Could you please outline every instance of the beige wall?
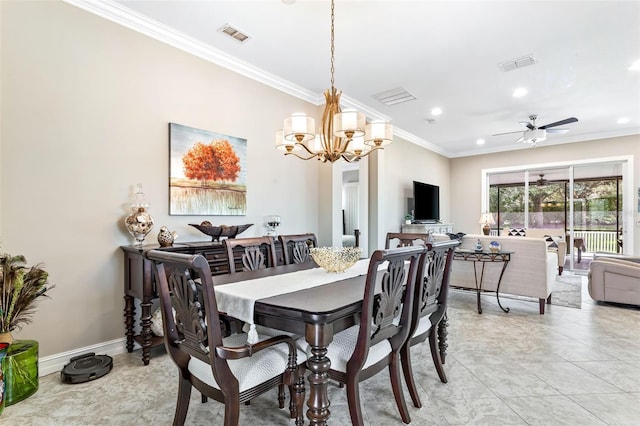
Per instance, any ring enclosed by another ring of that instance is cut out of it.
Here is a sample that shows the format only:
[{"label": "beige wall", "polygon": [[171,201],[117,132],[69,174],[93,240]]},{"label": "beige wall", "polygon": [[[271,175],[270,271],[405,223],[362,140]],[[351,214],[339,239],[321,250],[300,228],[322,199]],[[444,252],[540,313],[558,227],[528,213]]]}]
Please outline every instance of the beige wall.
[{"label": "beige wall", "polygon": [[41,357],[123,337],[123,260],[119,247],[132,241],[123,226],[126,202],[135,184],[142,182],[156,226],[146,239],[153,243],[162,224],[179,233],[178,242],[209,239],[187,224],[205,220],[202,216],[168,216],[168,125],[169,121],[248,139],[248,184],[247,215],[243,217],[207,217],[211,222],[228,224],[255,223],[242,236],[263,235],[266,214],[282,215],[282,233],[317,232],[317,165],[286,157],[274,149],[274,134],[285,116],[296,110],[316,114],[317,107],[204,61],[62,2],[2,2],[1,6],[1,103],[2,107],[0,196],[2,252],[25,255],[29,263],[44,262],[55,288],[38,308],[33,322],[14,336],[39,340]]},{"label": "beige wall", "polygon": [[407,198],[413,198],[413,180],[440,186],[440,214],[442,222],[449,223],[452,219],[450,209],[450,198],[452,191],[450,185],[450,159],[403,140],[399,140],[392,145],[393,149],[385,150],[385,170],[384,193],[386,201],[384,215],[382,219],[386,227],[386,232],[400,232],[400,226],[404,221],[404,217],[407,213]]},{"label": "beige wall", "polygon": [[[640,135],[630,136],[551,146],[544,146],[500,153],[458,158],[451,159],[451,215],[456,231],[468,233],[481,233],[481,228],[478,222],[481,212],[481,170],[495,168],[559,162],[585,160],[622,156],[633,156],[634,200],[625,200],[625,211],[633,210],[634,223],[640,219],[640,215],[637,211],[637,188],[640,188]],[[640,254],[640,229],[636,226],[634,230],[634,255]]]}]

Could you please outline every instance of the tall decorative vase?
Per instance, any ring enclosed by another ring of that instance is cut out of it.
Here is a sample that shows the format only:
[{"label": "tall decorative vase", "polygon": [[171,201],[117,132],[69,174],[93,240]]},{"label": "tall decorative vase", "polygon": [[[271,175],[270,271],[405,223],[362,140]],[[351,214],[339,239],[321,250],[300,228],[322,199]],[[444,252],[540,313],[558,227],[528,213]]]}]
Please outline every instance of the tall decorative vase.
[{"label": "tall decorative vase", "polygon": [[144,239],[153,227],[154,222],[152,217],[148,212],[149,204],[146,200],[145,195],[142,191],[142,185],[138,183],[136,191],[130,204],[131,214],[125,218],[125,226],[128,231],[134,238],[134,245],[142,246]]},{"label": "tall decorative vase", "polygon": [[3,370],[3,360],[5,356],[10,345],[10,344],[5,342],[0,344],[0,415],[3,411],[5,406],[5,384]]}]

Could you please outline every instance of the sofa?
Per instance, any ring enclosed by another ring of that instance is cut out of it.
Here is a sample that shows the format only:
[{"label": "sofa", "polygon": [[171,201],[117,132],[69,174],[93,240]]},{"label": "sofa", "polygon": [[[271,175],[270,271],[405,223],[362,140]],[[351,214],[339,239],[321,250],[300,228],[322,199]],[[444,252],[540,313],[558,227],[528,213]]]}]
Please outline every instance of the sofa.
[{"label": "sofa", "polygon": [[[557,260],[558,275],[562,274],[567,252],[567,244],[565,234],[566,234],[564,229],[554,228],[528,228],[523,230],[525,234],[524,238],[544,238],[547,244],[547,249],[552,252],[556,253]],[[509,232],[513,230],[505,227],[500,235],[505,236],[509,236]]]},{"label": "sofa", "polygon": [[588,277],[588,290],[591,297],[596,301],[611,302],[640,306],[640,258],[621,256],[596,255],[590,266]]},{"label": "sofa", "polygon": [[[557,253],[549,252],[544,238],[523,238],[504,236],[497,236],[474,235],[468,234],[461,237],[461,244],[458,249],[474,250],[477,240],[481,242],[485,250],[489,248],[489,243],[496,240],[504,251],[512,251],[511,259],[505,270],[500,287],[500,294],[510,294],[535,298],[539,300],[539,313],[544,315],[545,305],[552,291],[552,287],[555,281],[557,262]],[[454,260],[452,265],[450,282],[450,286],[472,289],[476,289],[473,267],[474,263],[470,261]],[[482,289],[491,291],[495,291],[502,266],[502,262],[486,262]],[[434,240],[450,239],[449,236],[436,234]],[[478,277],[480,277],[481,264],[477,262]]]}]

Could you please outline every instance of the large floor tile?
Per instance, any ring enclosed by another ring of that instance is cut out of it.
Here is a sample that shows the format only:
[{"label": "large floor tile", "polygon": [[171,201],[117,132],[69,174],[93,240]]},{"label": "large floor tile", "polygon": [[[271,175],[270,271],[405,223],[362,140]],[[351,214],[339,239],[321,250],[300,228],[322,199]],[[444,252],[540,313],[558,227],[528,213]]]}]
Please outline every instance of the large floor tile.
[{"label": "large floor tile", "polygon": [[640,422],[640,402],[633,395],[622,393],[617,394],[581,395],[572,395],[567,396],[588,411],[609,425],[616,426],[637,426]]},{"label": "large floor tile", "polygon": [[505,403],[527,422],[525,423],[532,426],[567,425],[596,426],[603,426],[607,424],[564,395],[556,396],[529,397],[505,398]]}]

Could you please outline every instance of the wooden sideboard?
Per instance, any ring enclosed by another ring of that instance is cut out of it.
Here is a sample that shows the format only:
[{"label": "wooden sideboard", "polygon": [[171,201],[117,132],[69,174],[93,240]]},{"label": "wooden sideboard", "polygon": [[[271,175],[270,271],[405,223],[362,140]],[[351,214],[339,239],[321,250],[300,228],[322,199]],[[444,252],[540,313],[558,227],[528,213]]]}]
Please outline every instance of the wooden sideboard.
[{"label": "wooden sideboard", "polygon": [[453,229],[454,225],[450,223],[433,223],[429,224],[401,224],[401,233],[426,233],[430,232],[440,234],[453,233]]},{"label": "wooden sideboard", "polygon": [[[227,274],[229,270],[225,246],[219,242],[181,242],[169,247],[162,247],[152,244],[141,246],[128,245],[120,247],[124,254],[124,296],[125,302],[124,315],[126,346],[128,352],[132,352],[136,341],[142,348],[142,360],[145,366],[149,364],[151,348],[163,344],[163,337],[156,336],[151,332],[152,303],[158,296],[151,262],[144,257],[145,252],[153,249],[189,254],[202,254],[208,261],[213,275]],[[134,299],[138,299],[140,303],[140,333],[136,335],[134,331],[135,315],[135,308]],[[275,240],[278,265],[284,264],[284,258],[280,242]],[[240,268],[241,248],[233,252],[236,263]]]}]

